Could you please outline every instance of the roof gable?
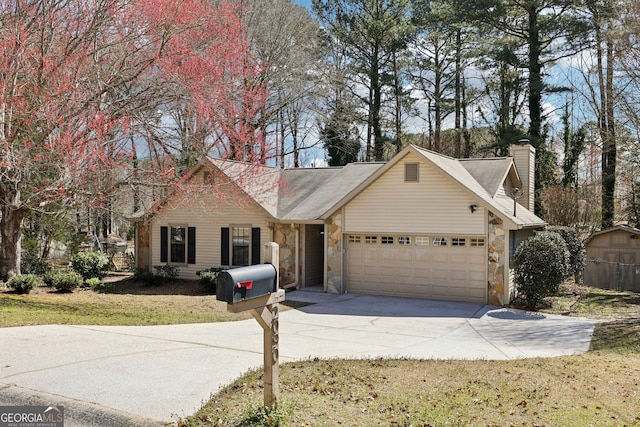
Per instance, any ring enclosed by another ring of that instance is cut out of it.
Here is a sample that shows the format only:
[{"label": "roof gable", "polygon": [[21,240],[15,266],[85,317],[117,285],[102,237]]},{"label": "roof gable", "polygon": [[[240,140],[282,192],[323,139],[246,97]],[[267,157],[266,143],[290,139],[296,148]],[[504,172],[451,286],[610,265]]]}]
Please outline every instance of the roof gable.
[{"label": "roof gable", "polygon": [[207,158],[208,162],[220,171],[232,182],[240,189],[254,202],[273,218],[277,218],[278,195],[281,184],[280,170],[276,168],[266,166],[228,160],[222,160]]},{"label": "roof gable", "polygon": [[323,213],[338,200],[383,165],[379,163],[352,163],[343,167],[283,169],[237,162],[209,159],[210,163],[220,170],[271,216],[276,219],[287,221],[315,221],[320,220]]},{"label": "roof gable", "polygon": [[463,166],[484,189],[494,198],[507,178],[511,180],[513,187],[521,187],[522,184],[511,158],[503,158],[461,159],[458,160]]},{"label": "roof gable", "polygon": [[[462,161],[413,145],[409,145],[397,155],[342,198],[339,202],[326,211],[322,217],[326,218],[350,201],[359,193],[401,161],[411,152],[450,179],[453,183],[476,199],[481,204],[499,216],[513,228],[535,227],[545,225],[544,221],[523,207],[517,204],[514,210],[513,200],[508,197],[499,195],[498,190],[507,176],[518,177],[511,159],[486,159],[477,159]],[[487,172],[482,171],[483,164]]]}]

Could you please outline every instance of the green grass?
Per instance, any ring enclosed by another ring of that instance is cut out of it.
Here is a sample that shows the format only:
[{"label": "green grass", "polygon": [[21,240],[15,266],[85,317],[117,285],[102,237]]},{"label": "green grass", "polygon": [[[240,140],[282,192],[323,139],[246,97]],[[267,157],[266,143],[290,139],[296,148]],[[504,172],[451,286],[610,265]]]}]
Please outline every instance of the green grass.
[{"label": "green grass", "polygon": [[640,295],[627,292],[621,292],[609,291],[598,289],[591,289],[586,295],[582,296],[578,302],[572,308],[572,313],[579,316],[582,315],[594,317],[600,316],[607,317],[613,316],[618,317],[637,314],[640,307]]},{"label": "green grass", "polygon": [[628,292],[622,292],[586,287],[574,287],[570,288],[570,292],[562,293],[557,296],[547,298],[547,306],[542,310],[545,312],[560,314],[568,314],[574,316],[582,316],[597,319],[608,320],[633,317],[640,317],[640,294]]},{"label": "green grass", "polygon": [[[77,289],[70,293],[60,293],[51,288],[39,287],[27,295],[20,295],[7,292],[0,292],[0,327],[4,327],[49,324],[101,325],[157,325],[220,322],[233,321],[251,318],[250,312],[232,313],[227,312],[227,304],[216,300],[215,295],[206,295],[201,285],[194,281],[188,281],[156,287],[147,287],[127,281],[116,285],[114,294],[97,293],[87,289]],[[282,305],[282,309],[303,305],[288,302]]]},{"label": "green grass", "polygon": [[0,294],[0,327],[49,324],[106,325],[154,325],[232,321],[251,317],[248,313],[233,314],[226,311],[226,304],[216,301],[214,296],[158,295],[129,295],[101,294],[88,291],[78,291],[71,294],[45,293],[31,295]]},{"label": "green grass", "polygon": [[640,355],[640,318],[617,320],[615,321],[597,324],[591,344],[592,351],[604,351],[630,355]]}]

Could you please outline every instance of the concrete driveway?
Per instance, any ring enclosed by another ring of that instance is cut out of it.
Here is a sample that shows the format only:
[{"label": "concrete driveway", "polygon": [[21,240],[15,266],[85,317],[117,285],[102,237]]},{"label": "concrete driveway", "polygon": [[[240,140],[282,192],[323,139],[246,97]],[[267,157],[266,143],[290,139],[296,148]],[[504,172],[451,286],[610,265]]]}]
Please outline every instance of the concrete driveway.
[{"label": "concrete driveway", "polygon": [[[65,406],[65,426],[138,426],[162,424],[193,413],[214,393],[250,369],[262,367],[262,329],[254,319],[239,322],[139,327],[54,325],[8,328],[0,328],[0,405],[39,405],[60,404]],[[480,359],[495,360],[580,354],[588,350],[595,322],[590,320],[547,315],[475,304],[350,295],[333,295],[301,291],[286,294],[288,299],[315,303],[296,310],[280,311],[280,362],[312,358],[357,358],[402,357],[426,359]]]}]

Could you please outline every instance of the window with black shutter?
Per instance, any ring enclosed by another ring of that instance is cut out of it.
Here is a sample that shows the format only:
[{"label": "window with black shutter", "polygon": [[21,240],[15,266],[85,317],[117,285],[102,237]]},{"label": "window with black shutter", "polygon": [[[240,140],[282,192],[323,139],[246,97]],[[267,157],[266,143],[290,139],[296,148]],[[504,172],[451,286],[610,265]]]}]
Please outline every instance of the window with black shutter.
[{"label": "window with black shutter", "polygon": [[160,229],[160,262],[164,262],[164,263],[168,262],[168,227],[166,226],[161,226]]},{"label": "window with black shutter", "polygon": [[188,227],[187,232],[188,230],[187,239],[187,264],[196,264],[196,227]]},{"label": "window with black shutter", "polygon": [[196,264],[196,227],[176,226],[160,226],[160,262],[176,264]]},{"label": "window with black shutter", "polygon": [[261,231],[259,227],[254,227],[251,231],[251,264],[255,265],[260,263],[260,250],[261,246],[260,239],[260,231]]},{"label": "window with black shutter", "polygon": [[221,265],[226,266],[230,265],[230,234],[230,228],[224,226],[221,230]]},{"label": "window with black shutter", "polygon": [[221,228],[221,265],[238,266],[244,266],[260,263],[260,250],[261,246],[260,231],[260,227],[240,226],[226,227]]}]

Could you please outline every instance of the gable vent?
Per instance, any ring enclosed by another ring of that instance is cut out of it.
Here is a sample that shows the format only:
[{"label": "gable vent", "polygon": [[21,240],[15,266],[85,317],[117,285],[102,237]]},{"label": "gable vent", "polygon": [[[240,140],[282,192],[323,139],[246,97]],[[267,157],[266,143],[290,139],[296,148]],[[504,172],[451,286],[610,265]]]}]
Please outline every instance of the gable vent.
[{"label": "gable vent", "polygon": [[405,182],[418,182],[419,180],[419,164],[417,163],[405,163]]}]

